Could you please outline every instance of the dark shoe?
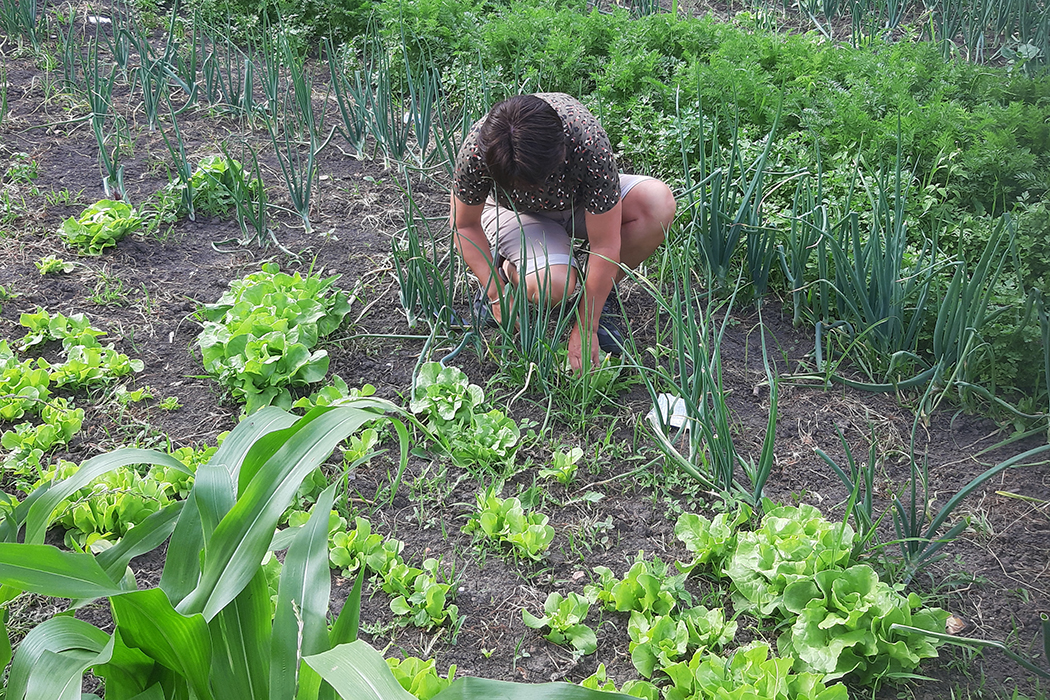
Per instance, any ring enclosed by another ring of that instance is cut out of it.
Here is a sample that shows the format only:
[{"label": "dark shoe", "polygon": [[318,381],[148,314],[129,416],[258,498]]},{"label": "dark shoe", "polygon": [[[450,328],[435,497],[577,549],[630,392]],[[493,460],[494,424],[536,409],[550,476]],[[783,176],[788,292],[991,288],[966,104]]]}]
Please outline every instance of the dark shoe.
[{"label": "dark shoe", "polygon": [[623,335],[617,320],[621,315],[621,308],[617,291],[614,287],[603,307],[602,314],[598,322],[597,334],[600,350],[615,356],[621,355],[624,347]]}]

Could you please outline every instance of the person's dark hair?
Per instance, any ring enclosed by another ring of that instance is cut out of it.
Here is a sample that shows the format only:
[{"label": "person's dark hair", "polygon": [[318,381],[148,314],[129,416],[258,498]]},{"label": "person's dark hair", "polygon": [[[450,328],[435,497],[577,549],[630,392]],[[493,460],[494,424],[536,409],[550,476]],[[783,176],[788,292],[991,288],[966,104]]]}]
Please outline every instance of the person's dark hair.
[{"label": "person's dark hair", "polygon": [[497,185],[506,190],[539,186],[561,165],[565,157],[564,126],[556,110],[541,98],[531,95],[520,95],[497,103],[490,111],[478,134],[479,144],[483,152],[489,174]]}]

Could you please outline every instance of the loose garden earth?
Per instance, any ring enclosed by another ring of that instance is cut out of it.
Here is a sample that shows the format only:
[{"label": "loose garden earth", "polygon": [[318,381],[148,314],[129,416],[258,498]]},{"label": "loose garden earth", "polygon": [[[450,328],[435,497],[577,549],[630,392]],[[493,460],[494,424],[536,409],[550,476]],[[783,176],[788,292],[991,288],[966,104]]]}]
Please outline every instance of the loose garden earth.
[{"label": "loose garden earth", "polygon": [[[78,462],[121,447],[202,449],[238,425],[244,403],[206,373],[199,344],[203,306],[216,303],[233,282],[276,262],[284,272],[339,277],[334,285],[348,294],[349,311],[318,347],[331,357],[326,380],[294,395],[305,396],[337,375],[350,387],[374,386],[375,395],[409,411],[413,380],[422,362],[452,353],[464,332],[451,330],[431,340],[428,320],[408,325],[391,250],[406,234],[406,190],[447,251],[448,177],[439,169],[403,172],[377,158],[361,157],[338,135],[319,149],[307,232],[282,182],[271,140],[261,122],[198,103],[177,116],[188,162],[221,155],[220,145],[242,158],[242,142],[257,148],[277,245],[244,244],[236,217],[201,213],[133,231],[98,255],[78,255],[57,235],[64,222],[104,197],[88,102],[61,89],[61,72],[10,38],[4,42],[7,111],[0,129],[0,168],[4,169],[0,259],[0,335],[15,352],[26,334],[23,313],[85,314],[117,351],[142,362],[142,370],[77,390],[54,391],[84,410],[82,428],[43,462]],[[694,556],[674,532],[682,512],[713,516],[725,509],[722,499],[671,464],[656,443],[646,417],[654,401],[641,382],[622,381],[616,395],[586,407],[562,405],[503,371],[494,330],[450,362],[484,390],[484,408],[504,411],[522,430],[511,464],[482,469],[459,466],[416,428],[406,471],[392,495],[388,490],[400,466],[394,430],[383,434],[382,452],[345,473],[338,453],[324,465],[328,478],[349,478],[343,518],[366,517],[374,532],[404,542],[403,561],[416,566],[436,558],[461,622],[426,629],[404,623],[375,579],[364,585],[361,636],[387,656],[433,658],[441,674],[454,663],[456,674],[526,682],[583,681],[602,665],[617,687],[638,676],[629,647],[629,613],[592,610],[586,622],[596,632],[597,652],[585,654],[552,643],[524,623],[522,610],[539,616],[550,593],[579,593],[598,581],[597,566],[623,577],[636,561],[690,562]],[[910,444],[928,465],[931,516],[967,483],[993,465],[1045,443],[1045,433],[1010,442],[1015,426],[942,403],[933,414],[915,421],[923,390],[875,393],[815,379],[813,327],[793,326],[790,300],[767,296],[761,306],[738,302],[728,313],[721,348],[724,390],[736,448],[747,461],[760,459],[772,398],[762,343],[779,378],[773,464],[763,495],[779,505],[815,505],[829,520],[841,522],[850,493],[816,450],[845,466],[842,436],[861,463],[875,441],[874,513],[887,512],[910,478]],[[1030,464],[1003,471],[969,495],[940,530],[966,522],[942,558],[919,571],[907,588],[952,614],[953,633],[1002,642],[1033,663],[1046,669],[1040,618],[1050,612],[1050,466],[1036,457]],[[994,648],[978,651],[946,645],[914,672],[926,678],[881,683],[877,697],[1045,697],[1037,678]],[[117,81],[111,111],[125,116],[122,153],[124,200],[143,211],[175,177],[163,122],[152,129],[138,108],[142,90]],[[486,488],[498,482],[503,497],[515,496],[548,517],[555,536],[546,551],[532,558],[463,531]],[[627,281],[621,292],[637,348],[654,347],[662,312],[641,283]],[[67,602],[24,593],[8,604],[8,630],[15,641]],[[727,579],[690,577],[684,587],[695,603],[734,613]],[[886,579],[902,580],[891,517],[875,526],[885,547],[868,553]],[[131,562],[140,587],[157,585],[165,558],[197,556],[162,548]],[[732,648],[760,639],[774,647],[781,630],[743,614]],[[578,471],[563,483],[539,475],[560,454],[579,446]],[[331,614],[339,613],[356,577],[333,571]],[[325,110],[324,136],[337,122],[336,97],[315,86],[315,105]],[[60,363],[61,343],[51,339],[17,355]],[[80,607],[76,616],[110,630],[108,603]],[[22,500],[28,476],[8,465],[3,490]],[[44,275],[38,263],[49,255],[71,264]],[[13,177],[12,167],[30,164],[33,176]],[[469,295],[459,293],[457,312],[468,314]],[[47,541],[63,546],[63,529],[56,526]],[[80,14],[76,28],[90,36],[93,29]],[[328,70],[317,62],[318,85]],[[853,698],[873,691],[856,687]]]}]

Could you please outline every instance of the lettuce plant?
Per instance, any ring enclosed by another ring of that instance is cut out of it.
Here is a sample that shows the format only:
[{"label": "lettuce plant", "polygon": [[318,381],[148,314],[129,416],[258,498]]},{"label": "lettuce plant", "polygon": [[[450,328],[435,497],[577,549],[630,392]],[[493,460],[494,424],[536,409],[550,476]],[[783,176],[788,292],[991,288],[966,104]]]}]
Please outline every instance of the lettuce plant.
[{"label": "lettuce plant", "polygon": [[36,425],[27,422],[15,426],[14,430],[5,431],[0,438],[0,443],[4,448],[12,451],[12,458],[17,459],[35,450],[46,452],[56,446],[67,444],[74,434],[80,430],[84,417],[84,410],[73,407],[65,398],[57,398],[44,404],[40,413],[42,422]]},{"label": "lettuce plant", "polygon": [[455,679],[456,665],[449,666],[447,675],[443,677],[437,672],[434,659],[423,660],[416,657],[408,657],[403,660],[392,658],[386,659],[386,663],[402,688],[420,700],[430,700],[436,695],[447,688]]},{"label": "lettuce plant", "polygon": [[514,497],[502,499],[491,489],[477,496],[477,510],[469,516],[468,523],[461,529],[467,533],[478,533],[501,544],[510,546],[512,550],[535,560],[541,559],[554,538],[554,530],[548,523],[549,517],[538,512],[526,513],[519,499]]},{"label": "lettuce plant", "polygon": [[650,562],[639,559],[628,571],[622,580],[616,578],[612,571],[601,565],[593,568],[599,578],[598,583],[585,586],[585,593],[593,600],[602,602],[606,609],[621,612],[636,611],[655,616],[668,615],[678,604],[679,599],[689,601],[689,596],[684,588],[685,574],[671,573],[668,566],[657,558]]},{"label": "lettuce plant", "polygon": [[555,450],[552,455],[552,463],[550,467],[541,469],[538,474],[544,478],[553,478],[563,485],[568,486],[573,480],[578,467],[578,461],[583,457],[583,450],[578,447],[573,447],[566,452],[561,450]]},{"label": "lettuce plant", "polygon": [[246,401],[245,412],[248,416],[264,406],[274,404],[287,409],[293,405],[289,387],[302,386],[321,381],[328,372],[329,358],[325,350],[314,350],[320,339],[337,329],[350,308],[347,294],[333,287],[337,276],[322,279],[316,276],[289,275],[281,272],[276,264],[263,264],[261,271],[232,282],[228,291],[214,304],[205,305],[199,312],[204,327],[198,338],[205,370],[231,391],[235,398]]},{"label": "lettuce plant", "polygon": [[20,361],[10,349],[6,340],[0,340],[0,420],[18,420],[28,413],[33,414],[38,413],[43,402],[51,396],[50,388],[51,376],[48,370],[48,364],[42,359]]},{"label": "lettuce plant", "polygon": [[726,573],[734,585],[734,604],[737,610],[751,611],[762,616],[769,616],[779,609],[783,615],[783,594],[786,587],[793,582],[810,578],[820,571],[838,568],[849,561],[854,533],[848,524],[828,522],[814,506],[803,504],[797,507],[783,506],[767,511],[760,528],[752,532],[738,532],[736,546],[726,564]]},{"label": "lettuce plant", "polygon": [[86,255],[100,255],[105,248],[113,246],[129,232],[136,230],[142,225],[142,219],[132,207],[124,202],[109,200],[101,200],[89,206],[78,218],[69,218],[63,222],[59,230],[60,236],[69,246]]},{"label": "lettuce plant", "polygon": [[679,662],[664,669],[673,684],[664,691],[665,700],[692,700],[696,698],[752,698],[766,700],[848,700],[849,696],[846,686],[839,684],[827,686],[822,675],[808,672],[794,673],[792,669],[795,660],[791,656],[770,657],[770,647],[762,642],[736,650],[729,658],[699,651],[687,662]]},{"label": "lettuce plant", "polygon": [[513,458],[520,436],[520,429],[514,421],[499,410],[483,412],[484,392],[479,386],[470,383],[465,373],[455,367],[445,367],[437,362],[429,362],[421,367],[414,386],[410,409],[425,420],[428,427],[457,467],[490,469],[497,464],[510,462]]},{"label": "lettuce plant", "polygon": [[589,611],[591,603],[585,597],[571,591],[566,597],[556,592],[550,592],[544,604],[543,615],[538,617],[522,608],[523,624],[533,629],[549,628],[548,634],[543,635],[545,639],[559,645],[569,645],[574,649],[577,656],[587,655],[597,651],[597,639],[594,631],[584,623]]},{"label": "lettuce plant", "polygon": [[737,622],[726,622],[724,611],[718,608],[710,610],[701,605],[684,611],[680,616],[672,615],[650,617],[638,611],[632,611],[628,628],[628,632],[631,640],[629,648],[634,666],[643,677],[651,678],[656,670],[661,670],[692,655],[699,650],[709,650],[716,647],[720,648],[733,641],[737,628]]},{"label": "lettuce plant", "polygon": [[422,565],[422,569],[415,568],[402,563],[395,564],[388,569],[384,577],[383,590],[394,598],[390,601],[390,609],[396,615],[408,617],[414,626],[428,630],[447,623],[455,630],[460,620],[457,605],[447,605],[452,584],[439,582],[438,560],[426,559]]},{"label": "lettuce plant", "polygon": [[414,414],[423,414],[431,428],[440,432],[452,423],[456,427],[469,422],[475,407],[479,407],[484,401],[484,393],[481,387],[470,383],[464,372],[456,367],[445,367],[436,361],[422,364],[414,386],[410,409]]},{"label": "lettuce plant", "polygon": [[678,519],[675,526],[675,535],[695,557],[690,564],[680,564],[680,569],[690,571],[699,564],[707,565],[717,575],[722,575],[721,564],[736,547],[736,528],[750,517],[752,512],[748,505],[741,503],[734,514],[720,513],[711,520],[692,513],[683,513]]},{"label": "lettuce plant", "polygon": [[90,346],[99,346],[97,338],[106,335],[106,332],[91,325],[90,319],[84,314],[80,313],[67,317],[59,312],[52,316],[43,308],[38,308],[34,313],[22,313],[18,323],[28,329],[20,344],[23,351],[50,341],[61,341],[64,351],[75,345]]},{"label": "lettuce plant", "polygon": [[784,593],[784,607],[798,618],[777,640],[779,653],[796,656],[796,668],[824,674],[827,680],[847,676],[869,686],[881,678],[903,675],[917,668],[922,659],[936,657],[939,642],[922,634],[891,631],[890,626],[895,623],[933,632],[942,632],[949,613],[938,608],[921,608],[922,600],[915,592],[905,596],[895,588],[880,580],[875,571],[866,565],[857,565],[844,570],[820,571],[811,578],[796,581],[788,585]]},{"label": "lettuce plant", "polygon": [[214,155],[202,157],[187,183],[175,180],[160,190],[157,195],[162,216],[170,219],[188,215],[189,211],[183,191],[188,189],[192,194],[192,204],[194,211],[209,216],[226,216],[236,205],[237,197],[257,200],[263,186],[259,179],[245,178],[242,164],[236,160]]},{"label": "lettuce plant", "polygon": [[[332,534],[330,540],[329,558],[332,566],[341,570],[346,577],[363,566],[368,572],[385,577],[388,571],[395,565],[401,562],[400,553],[404,546],[401,541],[391,538],[383,538],[380,534],[372,532],[370,523],[364,518],[356,517],[354,530],[345,530],[345,520],[342,528]],[[290,518],[289,524],[295,524]]]}]

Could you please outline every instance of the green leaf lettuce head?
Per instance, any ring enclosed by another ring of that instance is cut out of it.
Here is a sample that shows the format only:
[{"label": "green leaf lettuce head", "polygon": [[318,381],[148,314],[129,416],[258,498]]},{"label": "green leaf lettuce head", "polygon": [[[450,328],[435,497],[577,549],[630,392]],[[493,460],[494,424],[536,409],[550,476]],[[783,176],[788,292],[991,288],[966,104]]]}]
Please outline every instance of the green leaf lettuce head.
[{"label": "green leaf lettuce head", "polygon": [[875,571],[866,565],[859,565],[840,571],[829,570],[816,573],[811,579],[796,581],[788,585],[784,593],[784,607],[798,618],[778,639],[779,652],[797,657],[796,668],[823,674],[830,680],[847,675],[866,685],[879,679],[909,672],[917,668],[922,659],[936,657],[938,643],[927,636],[890,631],[890,626],[896,623],[936,632],[943,631],[948,613],[938,608],[921,609],[922,600],[915,592],[905,596],[900,591],[879,579]]},{"label": "green leaf lettuce head", "polygon": [[828,522],[813,505],[802,504],[796,507],[783,506],[767,512],[758,531],[738,533],[736,547],[726,563],[726,573],[734,585],[734,606],[741,611],[749,611],[762,616],[768,616],[779,610],[783,614],[783,594],[786,587],[796,581],[809,579],[818,572],[847,565],[854,533],[848,524]]},{"label": "green leaf lettuce head", "polygon": [[742,503],[734,514],[720,513],[711,521],[702,516],[691,513],[683,513],[675,524],[675,535],[695,557],[690,564],[678,564],[681,571],[690,571],[699,564],[706,564],[718,576],[722,575],[722,562],[735,547],[736,542],[735,538],[737,527],[749,519],[753,510],[747,505]]},{"label": "green leaf lettuce head", "polygon": [[688,662],[680,662],[664,669],[673,682],[665,692],[665,700],[721,699],[788,700],[849,700],[847,688],[840,684],[827,686],[822,675],[807,672],[795,673],[791,670],[795,660],[791,656],[770,658],[770,647],[764,643],[755,643],[737,650],[730,656],[725,658],[698,650]]},{"label": "green leaf lettuce head", "polygon": [[69,218],[62,223],[59,232],[64,241],[79,252],[88,255],[100,255],[105,248],[113,246],[129,232],[136,230],[142,225],[142,219],[132,207],[124,202],[109,200],[100,200],[86,209],[79,218]]}]

